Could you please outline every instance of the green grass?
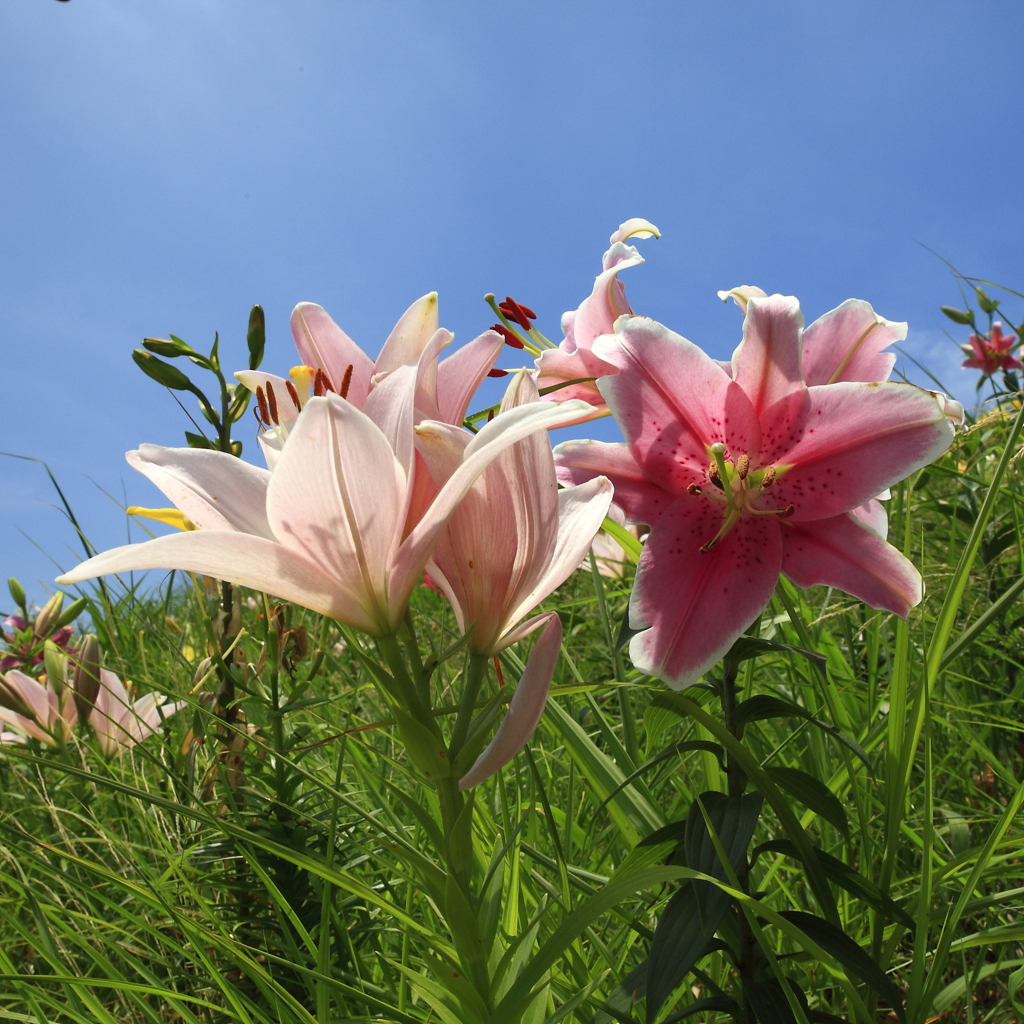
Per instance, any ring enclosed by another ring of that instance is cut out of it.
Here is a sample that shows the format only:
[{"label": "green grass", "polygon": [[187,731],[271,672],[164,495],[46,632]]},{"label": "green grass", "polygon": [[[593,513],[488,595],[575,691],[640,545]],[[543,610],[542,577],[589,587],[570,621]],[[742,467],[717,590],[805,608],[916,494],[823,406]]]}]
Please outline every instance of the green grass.
[{"label": "green grass", "polygon": [[[777,996],[779,1021],[826,1014],[882,1021],[891,1010],[862,963],[792,910],[831,921],[897,986],[910,1022],[1019,1020],[1010,994],[1024,968],[1024,833],[1016,816],[1024,796],[1022,495],[1014,420],[996,414],[961,433],[949,454],[897,490],[890,503],[891,537],[925,573],[927,596],[906,625],[836,592],[781,585],[756,629],[762,638],[820,653],[827,666],[776,646],[738,665],[739,698],[772,697],[797,709],[749,721],[739,742],[722,724],[719,695],[701,687],[675,697],[612,650],[630,586],[579,570],[547,605],[560,611],[566,635],[549,708],[529,749],[477,791],[469,867],[498,1021],[647,1021],[641,966],[680,881],[702,870],[671,842],[638,845],[659,828],[703,811],[695,796],[728,784],[715,745],[727,748],[766,799],[755,828],[747,896],[733,870],[703,875],[735,895],[718,932],[725,948],[747,930],[760,954],[760,985]],[[463,953],[444,893],[445,866],[435,857],[440,818],[434,791],[406,757],[363,657],[377,655],[361,638],[295,608],[287,625],[306,629],[310,650],[274,679],[261,662],[268,606],[243,609],[243,635],[232,658],[243,681],[233,724],[215,714],[216,674],[203,668],[215,606],[189,578],[152,575],[133,591],[115,583],[84,591],[109,667],[136,684],[191,701],[164,731],[109,765],[80,737],[61,752],[33,745],[0,752],[0,1019],[40,1022],[226,1022],[457,1021],[480,1017],[457,966]],[[676,1020],[687,1006],[735,991],[736,972],[728,948],[710,949],[672,990],[652,1020]],[[413,598],[421,649],[439,654],[459,639],[444,598],[424,587]],[[456,706],[462,657],[457,651],[437,669],[435,704]],[[528,650],[503,653],[502,674],[512,689]],[[691,1020],[729,1019],[713,1002]],[[779,979],[795,980],[808,1005],[780,985]]]}]

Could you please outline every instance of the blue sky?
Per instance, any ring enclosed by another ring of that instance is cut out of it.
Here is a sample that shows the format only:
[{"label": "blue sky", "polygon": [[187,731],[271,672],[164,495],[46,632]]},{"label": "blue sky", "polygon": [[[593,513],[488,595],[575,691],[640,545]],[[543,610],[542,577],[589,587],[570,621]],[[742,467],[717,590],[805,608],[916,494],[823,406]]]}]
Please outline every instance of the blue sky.
[{"label": "blue sky", "polygon": [[[646,216],[664,236],[641,244],[647,263],[624,274],[631,304],[722,357],[738,342],[739,314],[717,302],[714,291],[745,282],[798,296],[809,321],[850,296],[868,299],[884,317],[911,322],[907,348],[968,399],[974,382],[961,372],[938,305],[957,302],[956,284],[929,245],[966,272],[1021,288],[1023,23],[1016,3],[610,2],[603,0],[500,3],[374,0],[5,0],[0,7],[0,343],[3,353],[3,450],[47,460],[97,548],[125,542],[128,526],[117,504],[161,504],[158,494],[122,460],[139,442],[178,445],[187,422],[168,394],[138,373],[129,355],[144,336],[175,333],[201,348],[217,331],[241,368],[248,308],[262,302],[268,320],[267,370],[294,364],[287,314],[298,300],[318,301],[372,353],[413,298],[438,289],[443,323],[465,342],[493,322],[480,296],[508,292],[537,310],[548,334],[588,292],[611,230],[628,217]],[[0,458],[0,576],[18,575],[35,598],[81,556],[40,466]],[[246,425],[246,456],[258,457]]]}]

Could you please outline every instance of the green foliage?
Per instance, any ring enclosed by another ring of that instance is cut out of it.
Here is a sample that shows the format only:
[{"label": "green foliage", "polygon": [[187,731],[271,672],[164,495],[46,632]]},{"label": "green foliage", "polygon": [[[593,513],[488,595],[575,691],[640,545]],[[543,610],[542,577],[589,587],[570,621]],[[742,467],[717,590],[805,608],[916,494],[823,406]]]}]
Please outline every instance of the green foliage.
[{"label": "green foliage", "polygon": [[[81,599],[108,666],[142,693],[155,690],[190,702],[158,735],[108,763],[85,737],[53,750],[34,742],[0,749],[0,1016],[15,1020],[213,1024],[347,1021],[494,1022],[741,1020],[884,1020],[889,1012],[916,1024],[942,1013],[980,1023],[1018,1020],[1024,959],[1022,659],[1024,572],[1018,426],[1004,410],[972,424],[944,458],[895,491],[889,506],[892,539],[924,570],[928,595],[906,624],[821,588],[802,592],[784,582],[756,628],[702,685],[678,695],[635,673],[614,647],[631,580],[607,580],[585,565],[547,605],[561,612],[566,641],[547,712],[531,745],[450,818],[437,789],[451,769],[436,741],[455,727],[464,654],[445,599],[424,587],[413,596],[417,638],[437,701],[431,723],[398,720],[369,642],[299,609],[280,614],[257,595],[240,594],[240,631],[224,643],[222,599],[175,573],[148,590],[87,589]],[[529,641],[499,656],[504,688],[490,668],[474,705],[491,731],[523,666]],[[487,736],[470,730],[463,751],[478,751]],[[222,690],[225,670],[237,684],[230,698]]]}]

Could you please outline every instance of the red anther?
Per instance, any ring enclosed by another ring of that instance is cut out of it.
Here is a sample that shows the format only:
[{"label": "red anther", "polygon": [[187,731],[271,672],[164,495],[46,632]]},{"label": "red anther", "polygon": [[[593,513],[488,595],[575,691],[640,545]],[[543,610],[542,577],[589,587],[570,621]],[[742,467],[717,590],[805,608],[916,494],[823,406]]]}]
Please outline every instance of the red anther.
[{"label": "red anther", "polygon": [[336,393],[334,387],[326,373],[322,369],[318,369],[317,374],[322,376],[323,380],[323,385],[326,392]]},{"label": "red anther", "polygon": [[343,374],[339,387],[338,392],[342,398],[346,399],[351,385],[353,370],[353,364],[349,364]]},{"label": "red anther", "polygon": [[494,663],[499,685],[499,687],[504,688],[505,684],[498,656],[494,655]]},{"label": "red anther", "polygon": [[259,413],[259,418],[262,424],[268,426],[271,424],[270,415],[265,395],[262,387],[257,386],[256,391],[256,395]]},{"label": "red anther", "polygon": [[772,486],[775,480],[777,473],[774,465],[769,465],[765,470],[762,478],[761,487],[765,490]]},{"label": "red anther", "polygon": [[697,483],[693,482],[688,485],[686,489],[688,494],[693,495],[699,495],[703,493],[700,487]]},{"label": "red anther", "polygon": [[507,296],[505,301],[499,304],[499,308],[504,315],[518,324],[526,331],[531,330],[530,319],[536,319],[536,314],[527,307],[521,305],[509,296]]},{"label": "red anther", "polygon": [[269,409],[270,419],[274,424],[280,424],[276,396],[271,381],[266,381],[266,392]]},{"label": "red anther", "polygon": [[792,504],[790,504],[779,512],[779,516],[784,519],[792,516],[795,512],[795,506]]},{"label": "red anther", "polygon": [[313,382],[313,393],[315,397],[322,397],[326,392],[326,379],[322,370],[318,368],[316,371]]},{"label": "red anther", "polygon": [[502,335],[509,346],[519,349],[523,349],[525,344],[516,336],[514,332],[502,324],[496,324],[490,329]]},{"label": "red anther", "polygon": [[287,391],[297,411],[301,411],[301,404],[297,390],[294,385],[290,380],[286,380],[285,383]]},{"label": "red anther", "polygon": [[493,368],[487,372],[487,376],[494,378],[502,377],[508,375],[508,371],[501,369],[497,368]]},{"label": "red anther", "polygon": [[699,548],[699,553],[703,555],[708,553],[712,550],[717,546],[717,539],[713,539]]},{"label": "red anther", "polygon": [[488,410],[487,422],[490,422],[494,419],[495,412],[493,407]]}]

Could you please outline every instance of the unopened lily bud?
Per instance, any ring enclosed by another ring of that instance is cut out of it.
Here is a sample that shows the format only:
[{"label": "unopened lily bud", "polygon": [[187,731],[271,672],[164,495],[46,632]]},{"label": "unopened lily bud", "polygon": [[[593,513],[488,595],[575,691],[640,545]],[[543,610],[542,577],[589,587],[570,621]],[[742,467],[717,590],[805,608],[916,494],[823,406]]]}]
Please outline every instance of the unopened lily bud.
[{"label": "unopened lily bud", "polygon": [[154,338],[145,338],[142,343],[145,349],[158,355],[171,358],[188,355],[196,355],[195,350],[185,342],[174,338],[170,340]]},{"label": "unopened lily bud", "polygon": [[66,657],[59,647],[49,639],[44,642],[44,662],[47,679],[50,687],[57,695],[61,694],[67,682],[67,662]]},{"label": "unopened lily bud", "polygon": [[132,354],[132,358],[143,372],[159,383],[173,390],[192,390],[193,386],[190,380],[183,372],[172,365],[161,360],[143,349],[135,349]]},{"label": "unopened lily bud", "polygon": [[249,362],[249,368],[253,370],[257,369],[262,361],[265,345],[265,321],[264,312],[261,306],[254,305],[250,313],[247,336],[247,343],[250,355]]},{"label": "unopened lily bud", "polygon": [[86,607],[88,602],[85,598],[78,598],[69,605],[60,615],[54,624],[53,629],[55,631],[68,625],[77,618]]},{"label": "unopened lily bud", "polygon": [[979,305],[986,314],[994,313],[999,306],[999,302],[991,299],[983,289],[976,287],[976,294]]},{"label": "unopened lily bud", "polygon": [[87,635],[74,658],[74,669],[72,679],[73,692],[80,719],[85,720],[93,710],[100,685],[100,650],[97,638],[93,635]]},{"label": "unopened lily bud", "polygon": [[37,615],[34,624],[34,629],[37,636],[44,637],[50,636],[53,631],[60,616],[65,596],[63,592],[57,591],[47,602]]},{"label": "unopened lily bud", "polygon": [[959,324],[973,326],[974,324],[974,314],[972,310],[962,311],[953,307],[945,306],[941,306],[940,309],[948,318]]},{"label": "unopened lily bud", "polygon": [[26,597],[23,587],[16,578],[12,577],[8,579],[8,587],[12,598],[19,608],[25,609],[26,605]]}]

